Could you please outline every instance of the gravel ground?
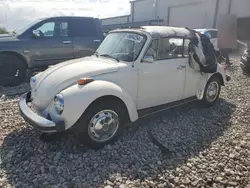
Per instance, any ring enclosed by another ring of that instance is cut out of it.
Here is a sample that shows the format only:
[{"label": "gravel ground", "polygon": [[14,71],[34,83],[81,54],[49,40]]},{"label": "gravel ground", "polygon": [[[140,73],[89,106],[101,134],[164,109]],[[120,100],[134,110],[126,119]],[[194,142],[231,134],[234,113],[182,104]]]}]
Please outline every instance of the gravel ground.
[{"label": "gravel ground", "polygon": [[[0,104],[0,183],[0,187],[104,187],[108,188],[115,187],[119,188],[140,187],[231,187],[245,187],[250,188],[250,103],[249,99],[250,79],[242,75],[239,69],[235,67],[230,70],[232,79],[228,85],[222,89],[221,97],[217,104],[210,108],[203,108],[196,102],[185,105],[139,121],[135,125],[130,125],[121,139],[115,144],[96,151],[87,149],[78,143],[73,133],[69,131],[56,141],[45,143],[38,139],[40,133],[26,124],[19,114],[17,103],[4,103]],[[167,149],[158,146],[151,138],[151,134]]]}]

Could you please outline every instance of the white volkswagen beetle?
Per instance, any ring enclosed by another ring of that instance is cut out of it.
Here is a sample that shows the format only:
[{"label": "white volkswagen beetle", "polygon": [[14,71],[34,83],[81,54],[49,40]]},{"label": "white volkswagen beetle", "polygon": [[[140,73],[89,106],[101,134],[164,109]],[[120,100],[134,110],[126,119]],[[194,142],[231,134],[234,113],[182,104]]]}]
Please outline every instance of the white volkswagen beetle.
[{"label": "white volkswagen beetle", "polygon": [[[135,29],[118,29],[110,32],[99,47],[93,56],[68,61],[53,66],[31,78],[31,91],[21,96],[19,103],[20,112],[25,120],[33,126],[43,132],[49,133],[63,131],[76,125],[77,133],[86,145],[93,148],[100,148],[115,141],[122,133],[125,125],[130,122],[135,122],[138,118],[178,105],[197,99],[202,101],[205,105],[213,105],[219,96],[221,87],[228,81],[223,67],[219,63],[217,66],[217,72],[213,74],[201,73],[194,70],[189,66],[188,59],[189,30],[182,28],[159,26],[147,26]],[[28,105],[29,101],[34,106],[35,112]]]}]

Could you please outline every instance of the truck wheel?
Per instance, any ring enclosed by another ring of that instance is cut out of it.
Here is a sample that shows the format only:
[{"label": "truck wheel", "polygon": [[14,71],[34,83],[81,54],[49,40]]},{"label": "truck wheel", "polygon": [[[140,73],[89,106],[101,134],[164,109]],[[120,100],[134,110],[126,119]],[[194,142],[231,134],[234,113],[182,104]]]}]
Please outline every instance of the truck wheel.
[{"label": "truck wheel", "polygon": [[20,84],[25,80],[26,74],[26,66],[17,56],[10,54],[0,54],[0,85],[5,86],[16,86]]},{"label": "truck wheel", "polygon": [[202,104],[203,102],[204,106],[209,107],[215,104],[218,98],[219,98],[221,87],[221,81],[218,77],[214,76],[207,82],[204,93],[204,95],[202,100]]},{"label": "truck wheel", "polygon": [[97,149],[101,148],[108,144],[112,144],[122,135],[126,121],[126,110],[122,104],[118,101],[108,100],[106,101],[104,100],[99,101],[99,102],[92,104],[82,116],[77,123],[76,129],[78,137],[83,144],[90,148]]}]

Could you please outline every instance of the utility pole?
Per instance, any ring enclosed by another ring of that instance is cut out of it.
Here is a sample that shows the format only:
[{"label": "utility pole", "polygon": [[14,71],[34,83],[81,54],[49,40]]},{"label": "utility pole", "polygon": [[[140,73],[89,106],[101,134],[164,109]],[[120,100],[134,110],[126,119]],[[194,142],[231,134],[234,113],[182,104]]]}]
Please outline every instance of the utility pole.
[{"label": "utility pole", "polygon": [[213,28],[216,28],[217,22],[218,12],[219,10],[220,0],[216,0],[216,3],[215,12],[213,24]]},{"label": "utility pole", "polygon": [[157,18],[157,8],[158,8],[157,4],[158,4],[157,0],[154,0],[154,2],[153,6],[155,11],[154,10],[155,16],[155,21]]},{"label": "utility pole", "polygon": [[228,13],[229,15],[231,12],[232,0],[229,0]]}]

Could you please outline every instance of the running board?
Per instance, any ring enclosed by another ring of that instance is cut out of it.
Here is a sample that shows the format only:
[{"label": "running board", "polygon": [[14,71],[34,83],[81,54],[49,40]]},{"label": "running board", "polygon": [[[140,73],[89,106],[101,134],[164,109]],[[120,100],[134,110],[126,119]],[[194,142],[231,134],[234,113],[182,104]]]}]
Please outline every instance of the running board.
[{"label": "running board", "polygon": [[196,96],[192,96],[194,97],[190,97],[186,99],[182,99],[182,100],[169,103],[157,106],[144,109],[138,110],[138,114],[139,118],[141,118],[151,115],[164,111],[169,109],[183,105],[187,103],[188,103],[198,100]]}]

